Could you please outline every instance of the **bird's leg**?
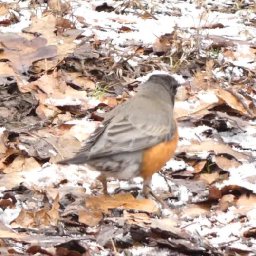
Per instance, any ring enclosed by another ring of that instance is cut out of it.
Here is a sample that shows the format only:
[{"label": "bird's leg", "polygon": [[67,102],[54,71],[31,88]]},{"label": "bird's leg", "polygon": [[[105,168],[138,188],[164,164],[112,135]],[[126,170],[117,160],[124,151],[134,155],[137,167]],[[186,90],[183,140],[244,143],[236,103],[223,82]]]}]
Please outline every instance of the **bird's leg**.
[{"label": "bird's leg", "polygon": [[107,188],[107,179],[105,175],[104,174],[100,174],[102,175],[98,176],[98,180],[102,183],[103,187],[103,191],[104,195],[109,195]]},{"label": "bird's leg", "polygon": [[163,208],[169,208],[168,204],[162,199],[160,198],[154,193],[153,192],[151,188],[151,185],[152,177],[144,179],[143,185],[143,189],[142,192],[146,198],[149,198],[151,196],[158,202],[160,203]]},{"label": "bird's leg", "polygon": [[144,179],[143,183],[143,187],[142,191],[143,195],[147,198],[151,195],[152,191],[151,186],[151,176],[150,178]]}]

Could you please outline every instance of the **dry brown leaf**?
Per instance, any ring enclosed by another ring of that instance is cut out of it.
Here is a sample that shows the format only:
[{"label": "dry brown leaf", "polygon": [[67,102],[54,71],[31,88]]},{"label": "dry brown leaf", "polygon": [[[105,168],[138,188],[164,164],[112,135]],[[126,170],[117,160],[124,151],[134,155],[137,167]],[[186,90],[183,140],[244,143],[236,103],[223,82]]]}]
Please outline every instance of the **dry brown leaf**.
[{"label": "dry brown leaf", "polygon": [[122,26],[119,30],[120,33],[125,33],[134,31],[129,27],[127,26]]},{"label": "dry brown leaf", "polygon": [[58,193],[54,200],[52,204],[52,205],[51,209],[47,212],[47,214],[49,218],[49,224],[53,226],[55,226],[59,220],[59,195]]},{"label": "dry brown leaf", "polygon": [[233,109],[237,111],[239,113],[243,115],[248,115],[248,113],[247,111],[239,99],[238,99],[232,94],[228,91],[221,88],[219,88],[215,90],[217,96],[224,102]]},{"label": "dry brown leaf", "polygon": [[58,17],[57,21],[56,22],[56,26],[60,32],[63,30],[69,29],[73,29],[74,28],[74,24],[72,23],[70,19],[66,19],[62,17]]},{"label": "dry brown leaf", "polygon": [[256,228],[255,227],[251,227],[253,228],[250,228],[243,233],[244,237],[248,238],[252,237],[255,238],[256,236]]},{"label": "dry brown leaf", "polygon": [[183,84],[183,86],[178,87],[175,99],[177,100],[175,101],[184,101],[188,100],[189,96],[190,96],[189,94],[189,90],[185,84]]},{"label": "dry brown leaf", "polygon": [[239,185],[241,184],[235,184],[234,182],[234,185],[228,185],[230,184],[226,185],[220,187],[222,188],[219,188],[222,194],[235,193],[241,193],[241,194],[248,190],[243,184]]},{"label": "dry brown leaf", "polygon": [[9,64],[11,63],[5,62],[0,62],[0,76],[7,77],[15,77],[16,75],[16,74],[13,69],[11,65]]},{"label": "dry brown leaf", "polygon": [[149,224],[151,223],[151,219],[147,213],[132,213],[125,211],[124,210],[123,217],[125,219],[126,223],[131,225],[134,224],[142,226],[145,224]]},{"label": "dry brown leaf", "polygon": [[6,136],[4,132],[0,132],[0,163],[2,158],[3,159],[7,151],[7,147],[5,146]]},{"label": "dry brown leaf", "polygon": [[226,58],[227,60],[232,61],[239,61],[243,60],[249,62],[253,62],[255,59],[255,49],[251,47],[248,45],[243,45],[243,47],[239,47],[234,51],[233,51],[229,49],[224,51],[223,54]]},{"label": "dry brown leaf", "polygon": [[241,214],[245,213],[246,214],[249,210],[254,209],[256,208],[256,195],[250,194],[252,195],[246,196],[248,195],[243,195],[236,201],[236,205],[238,209],[237,211]]},{"label": "dry brown leaf", "polygon": [[[95,130],[98,127],[99,123],[100,122],[94,121],[87,121],[89,122],[84,122],[84,124],[82,125],[78,124],[74,126],[72,126],[67,134],[68,135],[70,135],[77,139],[79,142],[83,142],[87,139],[89,138],[89,137]],[[86,130],[85,128],[86,125]]]},{"label": "dry brown leaf", "polygon": [[102,103],[104,103],[109,106],[112,107],[116,107],[118,103],[117,99],[113,97],[108,97],[104,96],[99,99]]},{"label": "dry brown leaf", "polygon": [[[30,69],[32,72],[38,74],[38,73],[42,73],[44,71],[46,72],[50,70],[54,70],[58,64],[59,63],[57,58],[53,58],[49,59],[45,59],[34,62],[32,67]],[[20,89],[20,84],[22,89],[22,81],[17,81],[20,83],[18,85]]]},{"label": "dry brown leaf", "polygon": [[180,146],[178,149],[179,152],[183,152],[197,155],[198,153],[205,152],[212,152],[212,151],[216,154],[214,155],[224,154],[228,154],[232,156],[236,159],[240,161],[241,160],[249,160],[250,158],[250,156],[244,153],[239,152],[232,149],[229,145],[219,142],[217,142],[213,140],[206,140],[208,141],[203,141],[199,143],[201,144],[194,144],[187,146]]},{"label": "dry brown leaf", "polygon": [[175,217],[171,217],[167,218],[157,219],[155,218],[151,218],[151,224],[147,225],[151,228],[153,229],[162,230],[160,231],[164,233],[166,232],[171,233],[175,236],[181,236],[185,234],[183,233],[182,235],[182,232],[180,228],[178,227],[177,222],[177,218]]},{"label": "dry brown leaf", "polygon": [[[53,162],[54,163],[58,161],[62,160],[66,158],[72,157],[73,154],[78,151],[81,147],[81,142],[77,139],[71,135],[67,133],[68,134],[64,134],[60,137],[56,136],[49,136],[48,139],[57,151],[59,153],[55,156],[53,156],[51,157],[49,162]],[[69,148],[69,150],[67,150],[67,149],[67,144]]]},{"label": "dry brown leaf", "polygon": [[214,161],[217,165],[217,166],[223,170],[227,171],[231,168],[233,168],[237,167],[241,165],[239,162],[234,159],[229,159],[223,156],[215,156]]},{"label": "dry brown leaf", "polygon": [[64,80],[65,78],[66,83],[70,83],[75,85],[84,90],[89,90],[87,89],[94,90],[96,88],[96,84],[89,78],[85,76],[81,75],[81,72],[62,72]]},{"label": "dry brown leaf", "polygon": [[48,0],[48,8],[53,11],[56,12],[61,12],[61,6],[62,4],[60,0]]},{"label": "dry brown leaf", "polygon": [[42,76],[36,81],[31,83],[30,86],[31,88],[35,88],[37,87],[42,91],[49,97],[52,97],[57,94],[57,96],[65,94],[67,87],[66,83],[60,81],[62,83],[59,83],[58,77],[58,73],[56,72],[55,72],[51,74],[50,75],[46,74]]},{"label": "dry brown leaf", "polygon": [[235,60],[235,52],[229,49],[226,49],[223,51],[223,55],[227,58],[231,60]]},{"label": "dry brown leaf", "polygon": [[211,186],[209,186],[209,194],[208,199],[213,200],[219,200],[222,196],[223,193],[222,192],[220,189],[213,185]]},{"label": "dry brown leaf", "polygon": [[218,172],[215,172],[211,173],[206,173],[200,174],[200,179],[206,182],[208,183],[206,184],[211,184],[218,180],[219,178],[220,177]]},{"label": "dry brown leaf", "polygon": [[[28,171],[26,170],[21,171],[7,173],[2,176],[0,180],[0,185],[1,187],[6,189],[7,190],[17,186],[20,185],[21,182],[24,182],[24,176],[23,176],[26,171],[26,173],[31,171],[33,170]],[[6,167],[4,166],[0,166],[1,167]]]},{"label": "dry brown leaf", "polygon": [[161,36],[154,42],[153,47],[153,51],[159,53],[164,53],[168,51],[172,46],[172,42],[174,38],[174,33],[170,33],[172,34],[165,34]]},{"label": "dry brown leaf", "polygon": [[202,104],[201,106],[202,108],[197,107],[197,108],[193,110],[191,107],[190,109],[180,108],[178,105],[174,110],[174,115],[177,120],[192,116],[199,115],[203,116],[209,113],[208,110],[209,109],[217,105],[215,104]]},{"label": "dry brown leaf", "polygon": [[[81,143],[73,134],[78,130],[73,130],[70,133],[70,126],[66,130],[64,125],[62,128],[50,129],[52,128],[46,128],[33,133],[33,136],[21,135],[20,138],[20,142],[19,147],[23,147],[23,150],[29,155],[38,157],[42,159],[49,158],[50,156],[50,162],[54,162],[62,159],[70,157],[72,153],[77,152],[81,147]],[[88,137],[88,132],[85,131],[84,134],[80,135],[81,138]],[[68,144],[69,150],[66,149]]]},{"label": "dry brown leaf", "polygon": [[210,79],[212,75],[212,71],[214,68],[214,63],[213,59],[209,59],[211,60],[206,61],[206,69],[205,67],[206,70],[207,78]]},{"label": "dry brown leaf", "polygon": [[[39,18],[35,16],[31,19],[31,23],[30,27],[26,29],[27,32],[36,33],[34,32],[41,34],[42,37],[46,38],[48,46],[49,45],[53,45],[57,47],[58,56],[62,56],[62,57],[71,52],[76,46],[77,45],[73,42],[77,35],[77,34],[73,36],[66,36],[56,35],[55,31],[56,29],[57,18],[52,14],[47,13],[46,15],[40,18]],[[61,44],[58,42],[62,42]]]},{"label": "dry brown leaf", "polygon": [[159,209],[157,205],[154,201],[147,199],[136,199],[130,194],[116,194],[118,195],[108,196],[103,195],[95,197],[88,197],[86,201],[86,206],[88,209],[102,211],[100,212],[106,213],[111,209],[120,208],[140,211],[152,213],[156,213],[160,210]]},{"label": "dry brown leaf", "polygon": [[8,33],[6,34],[0,34],[0,39],[2,43],[1,46],[0,59],[6,59],[10,61],[13,68],[17,71],[21,73],[27,72],[27,71],[33,62],[43,59],[52,58],[57,55],[57,50],[56,46],[50,45],[46,45],[47,41],[41,37],[37,37],[31,40],[28,40],[16,34]]},{"label": "dry brown leaf", "polygon": [[200,173],[204,168],[207,162],[206,160],[202,161],[201,161],[197,163],[194,165],[193,166],[195,174],[196,173]]},{"label": "dry brown leaf", "polygon": [[12,208],[14,207],[14,202],[9,199],[0,199],[0,208],[2,209],[9,208],[7,207]]},{"label": "dry brown leaf", "polygon": [[205,204],[198,204],[200,205],[194,204],[189,204],[182,209],[181,216],[186,218],[191,217],[189,218],[194,218],[203,215],[205,215],[210,212],[210,206]]},{"label": "dry brown leaf", "polygon": [[80,210],[78,213],[79,218],[79,222],[91,227],[94,226],[98,225],[101,220],[102,220],[103,216],[103,214],[97,210],[92,210],[89,209],[85,210]]},{"label": "dry brown leaf", "polygon": [[34,210],[28,210],[22,209],[18,217],[11,223],[12,227],[24,227],[28,228],[29,227],[31,228],[36,227],[55,226],[59,220],[59,197],[57,196],[54,201],[50,210],[45,208],[38,210],[32,211]]},{"label": "dry brown leaf", "polygon": [[[22,88],[23,91],[36,90],[36,97],[40,103],[46,106],[77,106],[81,112],[87,109],[87,91],[80,91],[76,90],[69,86],[65,82],[62,78],[61,73],[55,72],[50,75],[46,74],[42,76],[37,80],[29,84]],[[47,110],[43,108],[40,104],[38,112],[42,114],[42,116],[46,115],[56,114],[56,108],[52,113],[51,109]],[[45,112],[39,112],[42,110]]]},{"label": "dry brown leaf", "polygon": [[229,194],[222,196],[222,197],[219,201],[219,207],[221,211],[226,211],[227,209],[235,204],[235,196],[231,194]]},{"label": "dry brown leaf", "polygon": [[237,208],[235,211],[235,213],[237,213],[241,215],[245,215],[246,216],[248,212],[249,212],[256,209],[256,195],[252,194],[248,195],[244,194],[243,193],[235,203]]},{"label": "dry brown leaf", "polygon": [[5,238],[10,239],[16,239],[20,240],[21,239],[26,237],[21,233],[15,233],[14,231],[7,227],[1,222],[0,223],[0,238],[3,239]]},{"label": "dry brown leaf", "polygon": [[177,227],[177,217],[178,216],[174,215],[171,217],[158,219],[150,217],[147,213],[132,213],[125,211],[124,210],[123,216],[124,222],[128,224],[133,225],[139,226],[145,228],[149,227],[153,229],[156,229],[168,232],[176,233],[180,233],[180,231]]},{"label": "dry brown leaf", "polygon": [[[47,196],[47,197],[49,200],[53,200],[57,198],[57,197],[61,198],[65,196],[61,194],[60,188],[52,187],[47,187],[47,190],[45,192]],[[36,190],[39,188],[31,186],[31,189]],[[68,193],[69,192],[65,193],[68,194]]]},{"label": "dry brown leaf", "polygon": [[52,122],[52,124],[58,124],[56,125],[62,124],[66,122],[71,120],[72,118],[73,120],[72,116],[70,112],[66,112],[65,114],[58,114],[54,119]]},{"label": "dry brown leaf", "polygon": [[[23,209],[20,212],[18,217],[12,222],[12,226],[15,227],[37,227],[41,224],[42,225],[46,224],[45,219],[46,214],[46,210],[44,209],[42,209],[38,211],[27,211]],[[40,222],[37,221],[41,220],[40,221]]]},{"label": "dry brown leaf", "polygon": [[[197,71],[194,76],[191,82],[191,87],[194,93],[195,92],[202,90],[208,90],[208,89],[213,87],[212,84],[212,82],[210,80],[209,74],[201,72],[202,71]],[[211,62],[207,64],[210,66],[213,63]]]},{"label": "dry brown leaf", "polygon": [[201,27],[203,28],[206,29],[211,29],[222,28],[226,27],[221,23],[212,23],[210,24],[207,25]]},{"label": "dry brown leaf", "polygon": [[145,19],[158,19],[155,17],[150,13],[146,11],[144,11],[143,14],[140,15],[140,18]]},{"label": "dry brown leaf", "polygon": [[4,16],[8,14],[10,9],[10,5],[9,7],[8,4],[1,2],[0,5],[0,16]]},{"label": "dry brown leaf", "polygon": [[120,24],[136,24],[136,20],[132,19],[127,19],[132,17],[125,16],[119,17],[117,16],[114,18],[109,17],[109,19]]},{"label": "dry brown leaf", "polygon": [[41,167],[40,166],[40,165],[34,158],[30,157],[31,158],[26,158],[22,156],[17,156],[14,161],[2,171],[5,173],[11,173],[18,172],[27,171]]},{"label": "dry brown leaf", "polygon": [[62,112],[56,107],[54,106],[46,106],[42,104],[41,105],[40,103],[36,109],[36,113],[41,120],[47,120],[52,119],[57,116],[57,115]]},{"label": "dry brown leaf", "polygon": [[[208,109],[210,109],[220,104],[219,98],[215,97],[215,92],[212,90],[207,90],[207,94],[204,100],[203,97],[199,98],[195,96],[189,98],[189,100],[185,104],[184,101],[176,101],[175,105],[174,114],[177,119],[179,119],[185,117],[190,117],[193,113],[193,117],[195,115],[200,115],[204,114],[204,115],[208,113]],[[211,98],[210,102],[209,100],[209,95]]]}]

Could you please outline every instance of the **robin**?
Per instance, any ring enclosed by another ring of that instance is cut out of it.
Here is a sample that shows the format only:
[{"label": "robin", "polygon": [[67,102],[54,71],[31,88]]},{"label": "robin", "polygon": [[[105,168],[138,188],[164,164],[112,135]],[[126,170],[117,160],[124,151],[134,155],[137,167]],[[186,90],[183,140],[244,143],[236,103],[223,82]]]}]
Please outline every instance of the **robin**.
[{"label": "robin", "polygon": [[76,165],[88,164],[102,173],[99,177],[103,184],[103,191],[107,195],[107,183],[106,178],[111,176],[120,179],[129,179],[139,176],[144,178],[143,191],[146,196],[151,192],[150,187],[152,175],[161,169],[165,164],[173,155],[177,146],[178,138],[177,125],[173,114],[174,102],[177,89],[179,85],[177,81],[171,76],[166,74],[155,74],[139,87],[137,94],[125,103],[119,105],[106,114],[103,122],[89,138],[79,152],[72,158],[58,162],[61,164],[78,164]]}]

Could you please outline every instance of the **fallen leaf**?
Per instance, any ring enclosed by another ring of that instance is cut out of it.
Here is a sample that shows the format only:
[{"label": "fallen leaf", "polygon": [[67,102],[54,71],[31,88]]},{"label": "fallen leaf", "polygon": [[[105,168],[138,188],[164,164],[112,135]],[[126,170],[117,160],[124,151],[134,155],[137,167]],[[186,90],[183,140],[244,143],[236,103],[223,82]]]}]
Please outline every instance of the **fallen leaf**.
[{"label": "fallen leaf", "polygon": [[196,217],[205,215],[209,213],[210,213],[210,205],[204,204],[190,204],[186,206],[181,210],[181,217],[184,218],[196,218]]},{"label": "fallen leaf", "polygon": [[211,200],[219,200],[222,196],[223,195],[222,190],[213,185],[211,186],[209,186],[209,194],[208,199]]},{"label": "fallen leaf", "polygon": [[228,91],[221,88],[219,88],[214,91],[216,91],[216,95],[224,102],[233,109],[237,111],[240,114],[244,115],[248,115],[249,114],[248,112],[239,99],[232,94]]},{"label": "fallen leaf", "polygon": [[229,159],[223,156],[215,156],[213,160],[214,162],[215,163],[216,163],[218,167],[225,171],[227,171],[231,168],[233,168],[237,167],[241,165],[237,160],[233,159]]},{"label": "fallen leaf", "polygon": [[49,217],[49,221],[50,225],[54,226],[55,225],[56,225],[59,220],[59,207],[60,209],[59,202],[59,195],[58,193],[54,200],[52,204],[51,208],[47,213],[47,214]]},{"label": "fallen leaf", "polygon": [[96,87],[96,85],[94,81],[93,81],[89,78],[85,76],[81,75],[81,73],[79,72],[63,72],[63,77],[65,80],[67,84],[71,84],[76,86],[84,90],[94,90]]},{"label": "fallen leaf", "polygon": [[248,196],[244,194],[239,197],[240,198],[236,201],[237,211],[235,212],[239,212],[241,214],[245,214],[252,209],[256,209],[256,195],[251,194],[251,195]]},{"label": "fallen leaf", "polygon": [[[37,80],[26,85],[21,89],[27,91],[31,90],[36,91],[35,95],[41,105],[39,105],[38,113],[40,113],[42,117],[44,116],[49,116],[57,114],[57,110],[51,107],[56,107],[61,106],[59,107],[67,106],[77,108],[79,112],[87,110],[87,100],[88,100],[86,91],[79,91],[74,89],[66,84],[66,83],[62,78],[61,72],[54,72],[51,74],[46,74],[42,76]],[[46,106],[50,106],[49,110],[46,109]]]},{"label": "fallen leaf", "polygon": [[107,213],[109,210],[117,208],[118,208],[141,211],[146,212],[152,213],[156,213],[160,210],[159,209],[157,205],[154,201],[147,199],[136,199],[130,194],[118,194],[111,196],[107,196],[103,195],[95,197],[88,197],[86,201],[86,206],[88,209],[101,211],[103,213]]},{"label": "fallen leaf", "polygon": [[16,74],[13,69],[10,63],[8,62],[0,62],[0,76],[7,77],[15,77],[16,75]]},{"label": "fallen leaf", "polygon": [[219,201],[218,207],[219,207],[221,211],[226,211],[227,209],[235,204],[235,196],[231,194],[226,194],[228,195],[223,195],[221,199]]},{"label": "fallen leaf", "polygon": [[39,210],[28,210],[22,209],[17,218],[12,222],[11,226],[14,227],[18,227],[33,228],[38,227],[36,228],[48,226],[56,226],[59,220],[59,197],[57,196],[54,201],[52,205],[51,209],[43,208]]},{"label": "fallen leaf", "polygon": [[42,104],[38,104],[40,105],[36,108],[36,113],[41,120],[51,120],[55,117],[60,113],[62,112],[56,107],[54,106],[46,106]]},{"label": "fallen leaf", "polygon": [[92,210],[88,209],[86,210],[82,210],[78,211],[79,222],[92,227],[98,225],[101,220],[102,220],[103,216],[103,214],[97,210]]},{"label": "fallen leaf", "polygon": [[10,10],[10,7],[8,6],[9,5],[3,2],[1,2],[0,7],[0,16],[4,16],[8,14]]},{"label": "fallen leaf", "polygon": [[50,45],[46,45],[47,41],[41,37],[37,37],[31,40],[29,40],[16,34],[8,33],[0,33],[0,39],[2,43],[0,55],[0,59],[6,59],[10,61],[13,68],[20,73],[27,72],[33,62],[43,59],[52,58],[57,55],[57,50],[56,46]]},{"label": "fallen leaf", "polygon": [[195,174],[196,173],[200,173],[204,168],[207,162],[205,159],[204,161],[200,161],[193,165],[192,165],[194,169]]},{"label": "fallen leaf", "polygon": [[61,9],[62,5],[61,7],[62,4],[60,0],[48,0],[48,8],[53,11],[56,12],[61,12]]},{"label": "fallen leaf", "polygon": [[26,158],[22,156],[17,156],[14,161],[2,171],[5,173],[8,173],[21,172],[24,170],[28,171],[34,169],[39,168],[40,166],[40,165],[34,158],[30,157],[31,158]]},{"label": "fallen leaf", "polygon": [[191,154],[198,155],[198,153],[207,152],[209,156],[209,154],[213,151],[215,155],[225,154],[228,154],[232,156],[236,159],[240,161],[245,160],[249,160],[250,158],[250,156],[244,153],[243,153],[236,151],[233,149],[227,144],[221,143],[222,142],[217,142],[213,140],[206,140],[208,141],[203,141],[199,143],[201,144],[195,144],[195,143],[191,145],[181,146],[178,149],[179,152],[183,152]]},{"label": "fallen leaf", "polygon": [[173,33],[167,34],[165,34],[161,36],[154,42],[153,47],[153,51],[156,53],[165,53],[169,50],[171,49],[173,40],[174,40],[175,35],[174,31]]},{"label": "fallen leaf", "polygon": [[212,108],[220,104],[220,101],[216,95],[216,93],[212,90],[202,91],[202,90],[195,95],[197,96],[190,97],[188,100],[184,101],[176,101],[175,104],[174,114],[177,119],[180,119],[186,117],[191,117],[191,115],[199,114],[202,112],[206,112],[207,114],[207,110]]},{"label": "fallen leaf", "polygon": [[99,99],[102,103],[104,103],[110,107],[116,107],[118,103],[117,99],[113,97],[108,97],[104,96]]},{"label": "fallen leaf", "polygon": [[[47,40],[47,44],[50,45],[54,46],[57,48],[57,52],[58,56],[64,56],[71,52],[76,46],[76,45],[73,40],[77,37],[77,33],[73,36],[68,36],[68,37],[60,35],[56,35],[55,31],[56,29],[57,19],[55,15],[47,13],[47,14],[39,18],[35,16],[31,18],[31,23],[30,27],[25,29],[26,32],[31,33],[37,33]],[[61,44],[58,42],[62,42]]]},{"label": "fallen leaf", "polygon": [[152,223],[151,222],[151,220],[148,214],[146,213],[132,213],[125,211],[124,210],[123,218],[125,219],[126,223],[131,225],[134,224],[142,226],[141,225]]},{"label": "fallen leaf", "polygon": [[122,26],[119,30],[120,33],[123,33],[132,32],[132,29],[130,27],[126,26]]},{"label": "fallen leaf", "polygon": [[250,228],[243,233],[244,237],[248,238],[253,237],[251,238],[256,238],[256,228],[255,227],[251,227],[253,228]]},{"label": "fallen leaf", "polygon": [[200,179],[206,182],[208,183],[206,184],[211,184],[218,180],[219,178],[220,177],[218,172],[215,172],[211,173],[204,173],[200,174]]},{"label": "fallen leaf", "polygon": [[19,240],[23,238],[25,238],[25,236],[21,233],[17,233],[15,232],[11,229],[7,227],[1,222],[0,223],[0,238],[3,239],[15,239]]},{"label": "fallen leaf", "polygon": [[5,144],[5,141],[8,139],[6,138],[7,136],[4,132],[4,130],[1,131],[0,129],[0,160],[1,158],[0,163],[1,161],[4,157],[8,149],[7,148]]}]

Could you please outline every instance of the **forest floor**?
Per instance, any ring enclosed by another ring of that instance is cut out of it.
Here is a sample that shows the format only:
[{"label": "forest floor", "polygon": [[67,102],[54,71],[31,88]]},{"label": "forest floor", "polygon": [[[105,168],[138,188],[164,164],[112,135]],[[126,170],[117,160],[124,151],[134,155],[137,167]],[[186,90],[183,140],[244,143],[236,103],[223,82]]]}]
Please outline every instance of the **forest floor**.
[{"label": "forest floor", "polygon": [[[0,2],[0,201],[0,255],[48,255],[52,256],[127,255],[256,255],[256,67],[256,6],[254,0],[224,0],[159,1],[154,0],[98,1],[25,0]],[[181,84],[176,97],[175,113],[178,123],[180,139],[174,159],[170,160],[162,170],[153,176],[152,189],[169,207],[163,208],[154,200],[141,197],[142,180],[138,177],[132,181],[109,180],[108,187],[111,197],[103,196],[101,183],[96,179],[98,173],[86,167],[56,165],[57,161],[70,157],[78,150],[103,119],[105,113],[136,94],[136,87],[151,74],[159,72],[167,72],[174,75]]]}]

